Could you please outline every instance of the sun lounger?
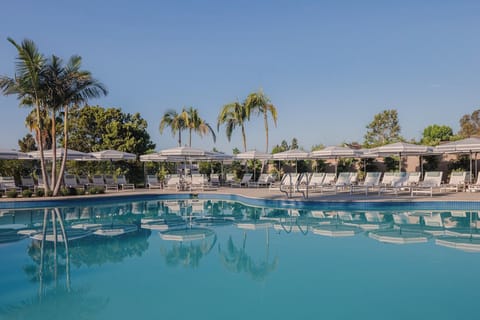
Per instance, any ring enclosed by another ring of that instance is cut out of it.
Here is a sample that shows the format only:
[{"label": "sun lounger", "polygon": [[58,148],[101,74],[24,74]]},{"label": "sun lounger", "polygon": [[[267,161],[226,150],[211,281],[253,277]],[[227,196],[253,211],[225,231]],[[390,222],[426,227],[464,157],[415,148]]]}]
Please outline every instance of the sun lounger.
[{"label": "sun lounger", "polygon": [[467,176],[467,172],[465,171],[452,171],[450,177],[449,181],[447,184],[443,184],[440,186],[440,190],[445,192],[450,191],[454,191],[456,192],[465,190]]},{"label": "sun lounger", "polygon": [[0,191],[2,191],[5,195],[7,192],[8,191],[16,191],[17,193],[21,193],[22,189],[18,186],[16,184],[13,176],[8,176],[4,177],[0,177]]},{"label": "sun lounger", "polygon": [[407,185],[408,177],[408,173],[404,172],[395,172],[391,178],[391,180],[390,184],[382,184],[379,189],[378,194],[380,195],[384,193],[388,193],[392,192],[397,196],[400,191],[405,190],[410,191],[409,187]]},{"label": "sun lounger", "polygon": [[298,174],[286,173],[282,179],[279,188],[279,190],[287,195],[287,197],[291,197],[292,194],[297,190],[299,181],[301,177],[301,174]]},{"label": "sun lounger", "polygon": [[352,194],[356,192],[357,191],[365,191],[365,195],[369,195],[368,194],[369,191],[375,188],[379,188],[380,186],[380,180],[382,173],[380,172],[367,172],[365,179],[363,183],[357,185],[351,184],[350,189],[350,194]]},{"label": "sun lounger", "polygon": [[384,172],[380,183],[381,186],[391,186],[393,181],[395,177],[395,172]]},{"label": "sun lounger", "polygon": [[87,175],[80,175],[77,177],[78,183],[78,184],[82,186],[86,189],[91,185],[91,183]]},{"label": "sun lounger", "polygon": [[304,184],[299,184],[298,188],[303,191],[304,189],[306,192],[307,188],[309,192],[313,192],[318,191],[317,188],[318,188],[322,185],[325,178],[325,173],[313,173],[308,176],[308,181]]},{"label": "sun lounger", "polygon": [[428,171],[430,172],[426,172],[424,179],[416,186],[411,187],[411,196],[415,195],[416,194],[426,194],[432,196],[433,196],[433,190],[436,188],[440,188],[441,181],[443,172],[439,171]]},{"label": "sun lounger", "polygon": [[148,189],[152,189],[156,188],[160,189],[162,188],[162,184],[159,181],[156,175],[147,175],[146,180],[146,186]]},{"label": "sun lounger", "polygon": [[173,175],[171,175],[167,176],[164,184],[164,188],[167,189],[181,190],[182,188],[182,182],[179,175],[175,174]]},{"label": "sun lounger", "polygon": [[262,173],[264,174],[261,174],[257,181],[250,181],[247,183],[248,187],[268,187],[273,181],[273,177],[272,177],[268,174]]},{"label": "sun lounger", "polygon": [[188,187],[190,191],[199,190],[204,190],[204,189],[208,184],[208,182],[204,175],[200,174],[193,174],[191,178],[191,182],[188,185]]},{"label": "sun lounger", "polygon": [[220,179],[218,174],[212,174],[211,176],[210,174],[210,178],[209,185],[212,187],[219,187],[220,185]]},{"label": "sun lounger", "polygon": [[21,185],[20,187],[25,190],[26,189],[33,191],[37,190],[36,189],[35,181],[34,180],[32,176],[21,176]]},{"label": "sun lounger", "polygon": [[351,180],[353,176],[352,173],[348,172],[340,172],[334,184],[330,185],[326,184],[322,184],[320,187],[320,192],[324,193],[322,192],[332,191],[336,193],[340,190],[345,189],[345,188],[350,186],[351,184]]},{"label": "sun lounger", "polygon": [[286,179],[287,175],[283,175],[279,181],[273,181],[269,186],[269,191],[280,191],[280,187],[282,184],[284,179]]},{"label": "sun lounger", "polygon": [[480,174],[479,174],[475,183],[471,184],[468,185],[466,191],[471,192],[475,192],[480,191]]},{"label": "sun lounger", "polygon": [[241,181],[237,182],[233,182],[231,183],[231,187],[239,187],[248,186],[248,184],[251,180],[252,178],[252,174],[248,173],[245,173],[243,176]]},{"label": "sun lounger", "polygon": [[63,179],[64,186],[67,188],[75,188],[73,189],[80,188],[84,188],[84,186],[79,184],[77,181],[76,176],[72,174],[64,174]]},{"label": "sun lounger", "polygon": [[119,190],[119,186],[117,182],[115,180],[113,176],[114,175],[106,175],[104,176],[105,186],[105,190],[108,191],[110,190],[117,191]]},{"label": "sun lounger", "polygon": [[126,179],[125,175],[118,175],[117,178],[117,183],[121,188],[123,190],[133,190],[135,189],[135,185],[131,183],[128,183]]},{"label": "sun lounger", "polygon": [[409,172],[408,174],[408,178],[405,184],[405,186],[411,187],[414,186],[418,185],[420,182],[421,173],[419,172]]},{"label": "sun lounger", "polygon": [[93,175],[92,178],[92,185],[96,187],[104,187],[105,185],[105,183],[103,175]]},{"label": "sun lounger", "polygon": [[230,186],[232,185],[230,184],[237,182],[237,181],[234,174],[232,173],[227,173],[225,179],[224,184]]}]

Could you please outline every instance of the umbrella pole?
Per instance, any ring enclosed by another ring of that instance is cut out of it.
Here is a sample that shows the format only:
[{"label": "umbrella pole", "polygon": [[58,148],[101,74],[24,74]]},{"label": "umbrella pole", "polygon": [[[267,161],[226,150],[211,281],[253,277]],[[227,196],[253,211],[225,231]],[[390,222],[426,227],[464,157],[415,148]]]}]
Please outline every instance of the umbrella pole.
[{"label": "umbrella pole", "polygon": [[419,165],[421,172],[421,176],[423,176],[423,170],[424,172],[423,167],[423,159],[421,155],[419,157]]},{"label": "umbrella pole", "polygon": [[[478,168],[477,155],[477,151],[475,154],[475,177],[479,176],[478,175]],[[474,181],[471,176],[470,178],[470,184],[473,180]]]},{"label": "umbrella pole", "polygon": [[402,166],[402,157],[400,152],[399,154],[399,172],[401,172]]},{"label": "umbrella pole", "polygon": [[366,158],[363,159],[364,165],[364,169],[363,167],[364,174],[364,178],[366,175]]},{"label": "umbrella pole", "polygon": [[469,160],[470,164],[470,180],[469,178],[470,182],[469,180],[470,184],[472,181],[472,177],[471,179],[472,175],[472,153],[470,150],[470,156],[469,158],[470,162]]}]

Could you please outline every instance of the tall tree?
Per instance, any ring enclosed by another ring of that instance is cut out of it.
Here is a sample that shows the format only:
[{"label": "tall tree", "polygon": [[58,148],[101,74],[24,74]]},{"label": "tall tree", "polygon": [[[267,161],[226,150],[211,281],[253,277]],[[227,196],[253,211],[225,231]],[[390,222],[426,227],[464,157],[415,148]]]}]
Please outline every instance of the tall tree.
[{"label": "tall tree", "polygon": [[438,145],[442,141],[449,141],[453,135],[453,131],[451,127],[444,125],[439,125],[435,124],[429,126],[424,129],[422,135],[421,144],[434,146]]},{"label": "tall tree", "polygon": [[37,150],[37,146],[35,138],[29,133],[27,133],[22,139],[18,140],[18,142],[19,148],[21,152],[28,152],[35,151]]},{"label": "tall tree", "polygon": [[161,135],[166,127],[170,127],[173,137],[178,131],[178,147],[182,146],[182,139],[181,134],[182,130],[186,130],[188,127],[188,120],[189,122],[188,114],[184,108],[180,113],[172,109],[168,109],[164,114],[161,119],[159,129]]},{"label": "tall tree", "polygon": [[248,120],[250,117],[251,113],[256,113],[263,116],[266,138],[266,153],[268,153],[269,143],[268,115],[270,114],[275,126],[277,125],[277,120],[278,114],[275,106],[271,103],[269,98],[260,90],[259,92],[253,93],[247,96],[245,104],[246,105]]},{"label": "tall tree", "polygon": [[142,118],[139,113],[132,114],[123,112],[121,108],[104,108],[100,106],[90,106],[88,105],[82,108],[75,107],[71,109],[70,116],[71,130],[69,136],[71,144],[75,145],[77,150],[84,152],[91,152],[112,149],[137,154],[144,154],[155,148],[155,144],[152,142],[147,130],[148,125],[146,120]]},{"label": "tall tree", "polygon": [[187,125],[189,132],[189,146],[192,147],[192,132],[196,132],[202,137],[209,133],[211,134],[214,142],[216,142],[216,136],[214,131],[212,127],[205,120],[201,118],[197,109],[192,107],[191,107],[186,110],[188,117]]},{"label": "tall tree", "polygon": [[471,115],[464,115],[460,120],[460,128],[459,135],[466,138],[469,137],[476,135],[480,135],[480,109],[478,110],[473,111]]},{"label": "tall tree", "polygon": [[248,114],[247,110],[246,105],[238,102],[233,102],[223,106],[218,117],[217,124],[217,129],[218,131],[221,125],[225,125],[225,128],[228,141],[231,141],[232,133],[235,128],[240,127],[241,129],[242,138],[244,150],[246,153],[247,149],[246,135],[245,128],[245,124],[248,119]]},{"label": "tall tree", "polygon": [[[90,106],[88,105],[82,108],[76,107],[71,108],[69,117],[70,127],[69,138],[70,144],[75,146],[75,149],[84,152],[92,152],[111,149],[126,152],[133,153],[137,155],[145,154],[154,150],[155,146],[148,132],[148,122],[138,113],[131,114],[123,112],[121,108],[104,108],[100,106]],[[129,180],[136,183],[143,182],[144,176],[144,168],[143,163],[128,161],[120,161],[115,163],[115,169],[117,174],[126,174]],[[69,163],[69,169],[73,172],[83,172],[87,170],[92,173],[108,170],[113,170],[112,166],[108,166],[105,162],[100,162],[95,161],[87,163],[77,162]]]},{"label": "tall tree", "polygon": [[367,132],[364,137],[365,139],[364,143],[365,147],[374,147],[384,145],[390,143],[396,142],[401,140],[400,131],[401,130],[398,119],[398,112],[394,109],[389,110],[385,110],[382,112],[375,115],[373,120],[367,127]]},{"label": "tall tree", "polygon": [[[36,115],[35,119],[36,123],[37,133],[41,134],[44,129],[42,118],[42,113],[45,109],[45,101],[41,87],[42,83],[40,77],[41,72],[44,67],[46,60],[43,54],[41,54],[33,41],[28,39],[23,40],[21,44],[17,44],[11,37],[7,40],[16,48],[17,52],[15,74],[13,78],[6,76],[0,76],[0,88],[5,96],[15,94],[20,102],[20,106],[34,107]],[[40,161],[43,181],[47,181],[46,169],[44,155],[43,151],[44,147],[42,143],[38,143],[38,148],[40,152]],[[37,141],[42,141],[41,137],[37,137]],[[49,186],[47,185],[47,189],[45,194],[48,194]]]},{"label": "tall tree", "polygon": [[66,161],[66,151],[63,158],[58,178],[56,167],[57,117],[61,109],[63,113],[64,137],[64,148],[68,149],[68,108],[73,104],[80,104],[91,98],[100,96],[107,93],[103,85],[91,77],[90,72],[80,70],[81,60],[80,56],[72,56],[65,67],[62,60],[54,55],[49,59],[45,59],[31,40],[24,40],[19,46],[13,39],[7,39],[14,45],[18,52],[15,78],[0,77],[0,86],[5,94],[17,94],[21,105],[35,107],[35,114],[27,118],[27,125],[36,132],[40,156],[43,181],[49,181],[46,176],[46,171],[43,151],[45,146],[44,144],[45,124],[50,121],[50,131],[53,153],[51,185],[46,184],[46,196],[52,188],[54,196],[58,193]]},{"label": "tall tree", "polygon": [[50,113],[52,136],[57,137],[56,130],[57,130],[56,119],[61,110],[63,117],[63,140],[64,154],[58,176],[55,175],[57,171],[55,166],[56,162],[56,140],[53,144],[52,152],[53,152],[52,170],[53,196],[58,195],[60,188],[68,154],[69,110],[70,106],[78,106],[87,103],[89,99],[100,97],[107,94],[107,90],[103,84],[97,80],[93,78],[90,72],[81,69],[82,57],[75,55],[70,58],[65,66],[61,58],[53,55],[45,65],[41,75],[43,82],[48,109]]}]

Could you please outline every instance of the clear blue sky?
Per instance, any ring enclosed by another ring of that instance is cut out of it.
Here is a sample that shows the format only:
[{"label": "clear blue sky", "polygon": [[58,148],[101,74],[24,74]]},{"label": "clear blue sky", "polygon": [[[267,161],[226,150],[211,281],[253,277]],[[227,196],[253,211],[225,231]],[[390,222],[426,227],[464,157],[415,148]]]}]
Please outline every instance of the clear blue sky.
[{"label": "clear blue sky", "polygon": [[[3,2],[0,12],[0,74],[13,76],[16,52],[6,38],[11,37],[19,42],[26,37],[34,40],[44,54],[57,54],[66,59],[74,53],[83,56],[83,66],[108,87],[110,93],[107,97],[90,102],[107,107],[120,107],[127,113],[139,112],[148,121],[150,134],[158,149],[175,146],[176,140],[168,131],[160,136],[158,129],[160,118],[169,107],[179,110],[185,105],[198,108],[202,117],[215,127],[221,105],[244,98],[261,87],[277,108],[279,116],[277,129],[271,123],[270,146],[296,137],[302,147],[309,150],[315,144],[333,145],[354,141],[362,142],[366,127],[376,113],[392,108],[397,109],[403,136],[408,139],[419,139],[424,128],[432,124],[449,125],[456,133],[460,117],[479,108],[480,82],[480,2],[456,0],[392,1],[273,1],[57,1],[17,0]],[[17,140],[25,135],[24,118],[28,111],[20,109],[15,98],[0,97],[2,116],[0,120],[0,148],[18,148]],[[194,140],[194,146],[231,152],[234,147],[242,148],[240,130],[236,131],[230,144],[221,128],[216,146],[209,137]],[[265,149],[263,120],[254,118],[247,126],[247,148]]]}]

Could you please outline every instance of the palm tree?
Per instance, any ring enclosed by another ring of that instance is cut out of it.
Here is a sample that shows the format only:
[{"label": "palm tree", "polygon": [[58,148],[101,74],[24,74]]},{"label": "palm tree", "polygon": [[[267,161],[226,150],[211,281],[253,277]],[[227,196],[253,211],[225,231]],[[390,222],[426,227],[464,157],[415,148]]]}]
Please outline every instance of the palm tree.
[{"label": "palm tree", "polygon": [[37,120],[36,111],[33,109],[27,116],[25,120],[25,126],[29,131],[34,133],[35,135],[34,139],[37,146],[41,144],[43,145],[45,149],[51,149],[53,140],[51,136],[51,131],[47,129],[51,127],[50,120],[47,116],[45,108],[41,110],[41,115],[40,120],[42,123],[41,127],[44,129],[41,132],[38,124],[39,122]]},{"label": "palm tree", "polygon": [[234,129],[237,127],[241,127],[243,144],[245,153],[247,150],[246,137],[245,128],[245,124],[249,116],[247,110],[246,105],[238,102],[233,102],[223,106],[218,117],[217,126],[217,130],[219,130],[220,125],[225,124],[226,129],[226,133],[228,141],[231,141],[231,137]]},{"label": "palm tree", "polygon": [[178,146],[182,146],[181,131],[188,128],[189,119],[187,113],[184,108],[181,113],[177,113],[177,111],[170,109],[165,112],[160,122],[159,130],[162,135],[164,128],[168,126],[172,129],[171,130],[173,137],[178,131]]},{"label": "palm tree", "polygon": [[[42,95],[40,74],[45,65],[46,59],[39,51],[34,42],[28,39],[23,40],[21,44],[17,44],[12,38],[7,39],[17,50],[18,55],[16,59],[16,65],[15,76],[12,78],[5,76],[0,77],[0,88],[4,95],[16,94],[20,102],[20,106],[27,106],[35,108],[37,126],[37,133],[42,133],[44,129],[42,118],[42,113],[45,107],[45,102]],[[47,181],[46,176],[46,172],[45,161],[43,151],[44,147],[42,143],[39,143],[38,148],[40,152],[40,158],[43,181]],[[50,188],[46,185],[46,196]],[[37,137],[37,141],[42,141],[41,137]]]},{"label": "palm tree", "polygon": [[[71,57],[65,66],[60,58],[53,55],[46,65],[42,73],[42,77],[44,81],[49,110],[51,114],[52,137],[56,137],[56,117],[60,110],[63,110],[63,133],[64,153],[58,177],[55,180],[56,167],[52,168],[52,183],[56,183],[53,187],[53,196],[58,193],[61,185],[63,174],[66,164],[68,144],[68,129],[69,125],[68,120],[69,108],[74,105],[76,106],[87,103],[89,99],[100,97],[109,93],[103,84],[97,80],[93,78],[90,72],[85,70],[81,70],[81,65],[82,57],[75,55]],[[53,143],[53,166],[56,162],[56,143]]]},{"label": "palm tree", "polygon": [[200,117],[198,110],[192,107],[191,107],[186,110],[188,117],[187,126],[189,130],[189,145],[191,148],[192,142],[192,131],[194,131],[202,137],[207,134],[211,133],[214,143],[216,142],[216,136],[214,131],[212,127]]},{"label": "palm tree", "polygon": [[264,119],[264,123],[266,136],[266,153],[268,153],[269,140],[268,129],[268,114],[270,113],[276,127],[277,121],[277,111],[274,105],[270,103],[269,99],[261,90],[255,93],[251,93],[247,98],[245,104],[246,105],[248,118],[250,118],[250,113],[255,112],[258,114],[262,114]]},{"label": "palm tree", "polygon": [[61,109],[63,109],[64,143],[65,151],[68,146],[68,109],[71,105],[83,103],[92,98],[107,94],[106,90],[102,84],[92,78],[90,72],[81,70],[81,56],[72,56],[67,65],[63,66],[62,60],[55,56],[47,60],[38,50],[35,44],[30,40],[24,40],[19,46],[13,39],[7,38],[16,48],[18,53],[16,74],[14,78],[0,77],[0,87],[5,95],[16,94],[20,101],[20,105],[35,107],[35,114],[28,116],[26,122],[28,127],[36,132],[40,156],[43,181],[49,181],[46,177],[46,170],[43,151],[45,146],[46,127],[49,123],[51,127],[50,137],[52,144],[53,154],[51,186],[46,185],[46,196],[54,188],[53,196],[58,193],[66,161],[66,151],[64,155],[58,179],[56,179],[56,159],[57,117]]}]

